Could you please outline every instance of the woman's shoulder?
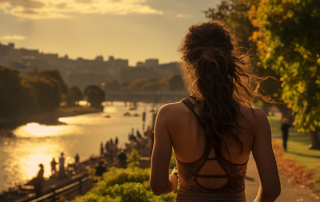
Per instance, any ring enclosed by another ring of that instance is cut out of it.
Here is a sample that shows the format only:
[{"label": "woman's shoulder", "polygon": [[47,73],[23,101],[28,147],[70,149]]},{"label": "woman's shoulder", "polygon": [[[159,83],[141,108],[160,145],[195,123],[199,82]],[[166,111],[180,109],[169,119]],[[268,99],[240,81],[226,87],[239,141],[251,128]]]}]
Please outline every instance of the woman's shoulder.
[{"label": "woman's shoulder", "polygon": [[164,105],[159,108],[158,112],[158,116],[166,117],[168,121],[169,120],[174,120],[178,117],[180,117],[184,115],[186,113],[190,113],[184,105],[182,101],[178,101],[180,102],[169,103]]},{"label": "woman's shoulder", "polygon": [[244,118],[250,122],[253,127],[261,127],[262,125],[267,126],[269,125],[267,117],[263,110],[257,107],[252,107],[241,104],[240,105],[240,111]]},{"label": "woman's shoulder", "polygon": [[255,119],[259,118],[258,119],[266,117],[265,113],[260,108],[256,107],[249,106],[242,104],[240,104],[240,110],[242,114],[250,117],[254,117]]}]

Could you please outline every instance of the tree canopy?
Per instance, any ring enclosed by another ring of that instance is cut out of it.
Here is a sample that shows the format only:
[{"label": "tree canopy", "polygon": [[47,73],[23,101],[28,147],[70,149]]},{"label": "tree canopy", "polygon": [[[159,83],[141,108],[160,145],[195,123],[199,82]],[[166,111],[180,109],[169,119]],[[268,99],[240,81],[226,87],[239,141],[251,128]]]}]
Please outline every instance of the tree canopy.
[{"label": "tree canopy", "polygon": [[[204,12],[206,17],[212,20],[220,20],[225,22],[231,29],[232,33],[236,34],[238,38],[238,46],[241,47],[244,53],[248,52],[251,56],[254,69],[255,73],[261,76],[271,76],[277,79],[281,79],[278,73],[268,66],[262,66],[261,60],[257,54],[257,46],[256,41],[252,40],[252,35],[258,30],[254,25],[249,17],[251,8],[256,8],[260,1],[260,0],[230,0],[226,1],[222,1],[216,8],[210,8]],[[267,79],[261,83],[262,93],[270,96],[277,101],[281,101],[281,92],[282,90],[280,82],[271,79]],[[263,110],[267,113],[272,104],[261,102],[261,106]],[[281,114],[287,114],[287,108],[283,105],[279,105],[275,106],[283,113]]]},{"label": "tree canopy", "polygon": [[32,115],[50,112],[60,106],[61,101],[66,101],[69,106],[73,106],[77,102],[83,98],[81,90],[77,87],[71,87],[70,90],[63,80],[59,72],[55,70],[34,71],[26,76],[20,75],[19,71],[8,67],[0,66],[0,118],[4,119],[7,118],[14,118],[22,115]]},{"label": "tree canopy", "polygon": [[264,66],[269,67],[281,75],[282,87],[282,98],[289,108],[291,108],[295,116],[294,124],[299,132],[314,132],[320,125],[320,60],[319,56],[320,52],[320,42],[318,38],[320,35],[320,1],[316,0],[306,0],[302,1],[292,0],[262,0],[256,7],[252,7],[249,13],[250,20],[257,29],[253,34],[252,39],[257,45],[258,54]]},{"label": "tree canopy", "polygon": [[175,75],[171,77],[169,81],[169,87],[171,91],[181,91],[185,88],[183,79],[182,78],[180,75]]},{"label": "tree canopy", "polygon": [[97,85],[88,85],[84,91],[85,96],[87,97],[87,101],[91,104],[92,107],[101,107],[101,103],[105,100],[105,92]]}]

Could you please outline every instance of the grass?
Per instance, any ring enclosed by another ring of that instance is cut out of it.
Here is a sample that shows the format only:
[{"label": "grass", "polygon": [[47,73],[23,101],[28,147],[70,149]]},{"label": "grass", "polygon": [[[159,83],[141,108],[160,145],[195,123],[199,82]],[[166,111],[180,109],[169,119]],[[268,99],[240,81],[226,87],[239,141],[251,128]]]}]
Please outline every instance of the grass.
[{"label": "grass", "polygon": [[[289,129],[289,138],[287,144],[287,151],[283,154],[298,164],[304,166],[308,170],[315,174],[312,176],[315,181],[313,185],[313,190],[320,193],[320,150],[309,150],[308,147],[310,143],[310,139],[307,135],[303,136],[303,133],[299,133],[294,130],[294,127]],[[268,118],[273,138],[276,141],[282,145],[282,139],[278,137],[281,136],[281,117],[272,116],[268,116]]]},{"label": "grass", "polygon": [[[316,181],[313,185],[313,190],[317,192],[320,192],[320,150],[309,150],[308,147],[309,143],[310,145],[310,140],[308,136],[296,137],[290,137],[290,135],[287,144],[287,152],[285,152],[285,155],[292,160],[298,164],[303,166],[308,170],[309,170],[313,173],[312,178]],[[282,144],[282,139],[273,139],[281,144]]]},{"label": "grass", "polygon": [[98,108],[89,107],[76,106],[72,107],[60,107],[52,113],[56,116],[61,117],[68,116],[72,116],[77,115],[90,113],[101,112],[101,109],[96,109]]},{"label": "grass", "polygon": [[[310,143],[309,137],[305,136],[307,137],[289,137],[289,139],[287,145],[287,152],[285,152],[285,155],[290,158],[297,162],[299,164],[304,166],[309,170],[311,170],[320,169],[320,150],[310,150],[309,151],[308,146]],[[282,144],[282,140],[280,139],[274,139],[278,142]]]},{"label": "grass", "polygon": [[[280,135],[282,133],[281,128],[281,117],[275,116],[267,116],[270,126],[271,130],[271,133],[274,135]],[[294,130],[294,127],[290,127],[289,130],[289,135],[290,133],[292,134],[296,134],[299,133]]]}]

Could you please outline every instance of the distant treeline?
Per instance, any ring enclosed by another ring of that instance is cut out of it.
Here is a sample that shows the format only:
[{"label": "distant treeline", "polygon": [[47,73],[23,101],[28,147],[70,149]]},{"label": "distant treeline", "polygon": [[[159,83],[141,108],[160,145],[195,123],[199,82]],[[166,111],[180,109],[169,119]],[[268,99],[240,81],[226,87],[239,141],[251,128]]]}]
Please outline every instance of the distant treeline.
[{"label": "distant treeline", "polygon": [[26,76],[20,75],[20,71],[11,68],[0,66],[0,118],[11,118],[20,116],[40,114],[50,112],[62,105],[69,106],[73,106],[77,105],[79,101],[83,99],[84,95],[86,95],[92,106],[99,106],[104,99],[104,91],[98,86],[88,86],[83,93],[77,86],[68,87],[57,70],[51,70],[35,71],[29,72]]},{"label": "distant treeline", "polygon": [[148,92],[161,91],[181,91],[185,88],[183,80],[181,76],[179,75],[175,75],[169,78],[165,77],[159,80],[157,79],[152,78],[148,79],[137,79],[131,82],[132,83],[126,82],[120,82],[117,80],[110,81],[105,83],[105,90],[109,92],[114,92],[135,91],[133,92],[142,91]]}]

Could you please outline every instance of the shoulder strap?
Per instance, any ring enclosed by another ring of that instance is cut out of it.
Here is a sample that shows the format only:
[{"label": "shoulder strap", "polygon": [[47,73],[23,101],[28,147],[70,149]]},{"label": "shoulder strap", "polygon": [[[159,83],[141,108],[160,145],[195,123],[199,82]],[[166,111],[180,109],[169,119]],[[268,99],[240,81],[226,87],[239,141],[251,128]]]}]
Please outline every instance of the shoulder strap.
[{"label": "shoulder strap", "polygon": [[192,103],[191,102],[188,98],[188,97],[182,100],[182,101],[189,109],[192,114],[198,121],[203,128],[205,127],[205,125],[201,119],[194,110],[195,105]]}]

